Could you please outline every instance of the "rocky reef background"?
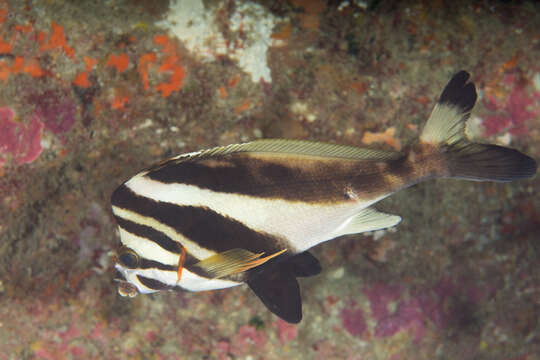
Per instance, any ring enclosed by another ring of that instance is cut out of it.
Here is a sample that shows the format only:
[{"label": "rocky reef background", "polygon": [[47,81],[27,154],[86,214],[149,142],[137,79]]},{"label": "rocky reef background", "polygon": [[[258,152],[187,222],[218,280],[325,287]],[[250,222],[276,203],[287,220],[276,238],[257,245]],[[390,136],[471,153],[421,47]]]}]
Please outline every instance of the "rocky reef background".
[{"label": "rocky reef background", "polygon": [[118,297],[110,253],[119,243],[108,200],[114,188],[143,167],[175,154],[264,137],[304,139],[397,150],[415,140],[447,80],[461,68],[470,72],[480,95],[467,130],[472,139],[511,146],[540,159],[540,5],[532,1],[349,1],[295,0],[257,1],[145,0],[90,1],[0,1],[0,359],[385,359],[469,359],[534,360],[540,355],[539,179],[502,184],[439,180],[421,184],[381,202],[379,209],[403,216],[403,223],[390,231],[343,237],[314,248],[324,270],[320,276],[301,280],[305,319],[296,327],[274,317],[246,287],[200,293],[174,292],[126,298]]}]

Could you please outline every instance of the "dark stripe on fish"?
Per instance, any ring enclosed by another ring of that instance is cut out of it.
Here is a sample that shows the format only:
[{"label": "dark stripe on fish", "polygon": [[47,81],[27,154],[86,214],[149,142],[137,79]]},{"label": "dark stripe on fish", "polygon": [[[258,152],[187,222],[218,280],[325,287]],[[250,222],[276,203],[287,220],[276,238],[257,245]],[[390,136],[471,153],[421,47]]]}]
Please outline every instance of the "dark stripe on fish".
[{"label": "dark stripe on fish", "polygon": [[155,243],[162,248],[170,252],[177,254],[181,254],[181,246],[178,242],[173,240],[165,234],[151,227],[144,225],[138,224],[120,217],[116,216],[116,220],[119,227],[130,233],[135,235],[149,240]]},{"label": "dark stripe on fish", "polygon": [[[175,265],[169,265],[163,264],[157,261],[150,260],[145,258],[140,258],[138,269],[155,269],[167,271],[177,272],[179,266]],[[193,267],[192,265],[200,261],[192,256],[188,255],[186,261],[183,265],[184,268],[197,275],[206,278],[211,278],[207,272],[197,267]]]},{"label": "dark stripe on fish", "polygon": [[[119,227],[132,234],[138,236],[155,243],[164,249],[177,254],[180,254],[180,245],[166,235],[159,231],[144,225],[137,224],[119,217],[116,217],[117,222]],[[178,267],[177,265],[168,265],[141,257],[139,263],[138,268],[145,269],[155,268],[157,269],[171,271],[177,271]],[[187,251],[184,267],[187,267],[200,261],[188,252]],[[200,276],[208,277],[208,273],[196,267],[192,270],[189,270]]]},{"label": "dark stripe on fish", "polygon": [[[179,266],[175,265],[168,265],[155,261],[144,258],[140,258],[140,261],[138,267],[140,269],[156,269],[160,270],[177,272]],[[202,269],[198,267],[193,267],[192,265],[200,261],[187,253],[185,264],[184,262],[183,267],[187,269],[191,272],[199,276],[206,278],[211,278],[207,272]]]},{"label": "dark stripe on fish", "polygon": [[160,281],[140,275],[137,275],[137,279],[145,286],[150,289],[157,290],[164,290],[174,288]]},{"label": "dark stripe on fish", "polygon": [[[421,180],[427,175],[423,174],[427,171],[423,169],[427,164],[431,164],[430,159],[426,159],[426,154],[418,152],[414,161],[409,158],[405,157],[398,159],[389,161],[386,163],[387,173],[392,175],[401,180],[402,184],[409,186]],[[393,188],[393,191],[397,191],[396,187],[400,187],[396,184],[392,184],[387,181],[388,188],[389,190]],[[440,157],[438,154],[436,156]]]},{"label": "dark stripe on fish", "polygon": [[[150,269],[155,269],[167,271],[177,272],[179,266],[175,265],[168,265],[155,261],[144,258],[140,258],[138,267],[136,268],[145,270]],[[200,261],[192,256],[188,255],[184,264],[183,263],[183,267],[193,273],[204,278],[212,278],[207,272],[200,268],[192,265]]]},{"label": "dark stripe on fish", "polygon": [[380,161],[333,159],[295,158],[294,155],[259,158],[251,156],[247,153],[233,153],[228,155],[197,160],[172,160],[150,171],[145,176],[153,180],[168,184],[175,183],[192,185],[217,192],[238,194],[264,198],[276,198],[291,201],[332,203],[345,201],[345,189],[352,187],[360,194],[386,193],[389,187],[385,186],[384,173],[375,166]]},{"label": "dark stripe on fish", "polygon": [[255,253],[264,252],[268,254],[281,250],[288,246],[273,236],[253,230],[236,220],[223,216],[218,213],[207,208],[188,206],[183,206],[162,202],[158,202],[136,194],[123,184],[114,193],[112,197],[113,205],[133,211],[143,216],[150,217],[174,229],[179,233],[204,248],[219,252],[237,248],[245,249]]},{"label": "dark stripe on fish", "polygon": [[157,261],[151,260],[144,258],[140,258],[138,268],[143,269],[156,269],[168,271],[172,271],[176,272],[178,268],[178,266],[171,265],[167,265]]}]

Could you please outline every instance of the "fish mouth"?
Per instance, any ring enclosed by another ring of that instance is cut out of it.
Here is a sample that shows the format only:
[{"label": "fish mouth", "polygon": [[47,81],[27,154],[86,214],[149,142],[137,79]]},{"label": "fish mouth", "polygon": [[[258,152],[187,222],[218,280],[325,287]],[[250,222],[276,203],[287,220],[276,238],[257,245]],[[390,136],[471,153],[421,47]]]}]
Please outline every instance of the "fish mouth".
[{"label": "fish mouth", "polygon": [[119,264],[115,264],[119,277],[114,279],[118,284],[118,292],[120,296],[124,297],[128,297],[132,298],[138,295],[139,291],[137,287],[129,281],[127,276],[126,269]]}]

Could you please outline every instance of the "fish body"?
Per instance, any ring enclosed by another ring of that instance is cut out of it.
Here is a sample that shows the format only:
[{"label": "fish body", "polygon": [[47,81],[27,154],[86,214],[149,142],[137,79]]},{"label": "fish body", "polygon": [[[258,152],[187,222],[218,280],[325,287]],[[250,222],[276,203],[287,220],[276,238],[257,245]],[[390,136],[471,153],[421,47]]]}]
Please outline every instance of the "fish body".
[{"label": "fish body", "polygon": [[317,275],[321,270],[319,263],[308,251],[311,247],[340,236],[387,228],[399,224],[400,216],[378,212],[371,206],[385,197],[414,184],[436,177],[450,177],[481,181],[506,181],[533,176],[536,172],[536,161],[519,151],[494,145],[471,143],[465,138],[464,127],[476,100],[476,92],[467,72],[461,71],[450,80],[435,107],[417,143],[400,153],[296,140],[264,140],[232,145],[176,156],[139,173],[117,188],[111,198],[113,213],[117,221],[122,244],[116,266],[124,278],[119,290],[124,296],[170,289],[184,289],[192,291],[219,289],[246,283],[272,312],[289,322],[299,322],[302,315],[300,294],[296,277]]}]

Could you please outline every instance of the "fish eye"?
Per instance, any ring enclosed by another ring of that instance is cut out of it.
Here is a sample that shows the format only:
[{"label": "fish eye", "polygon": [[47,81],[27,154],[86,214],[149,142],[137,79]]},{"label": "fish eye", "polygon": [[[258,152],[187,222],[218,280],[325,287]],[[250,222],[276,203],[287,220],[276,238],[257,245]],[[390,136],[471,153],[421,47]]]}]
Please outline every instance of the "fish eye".
[{"label": "fish eye", "polygon": [[127,248],[123,248],[125,249],[122,249],[118,257],[118,261],[124,266],[132,269],[137,267],[139,263],[139,258],[137,254],[132,250]]}]

